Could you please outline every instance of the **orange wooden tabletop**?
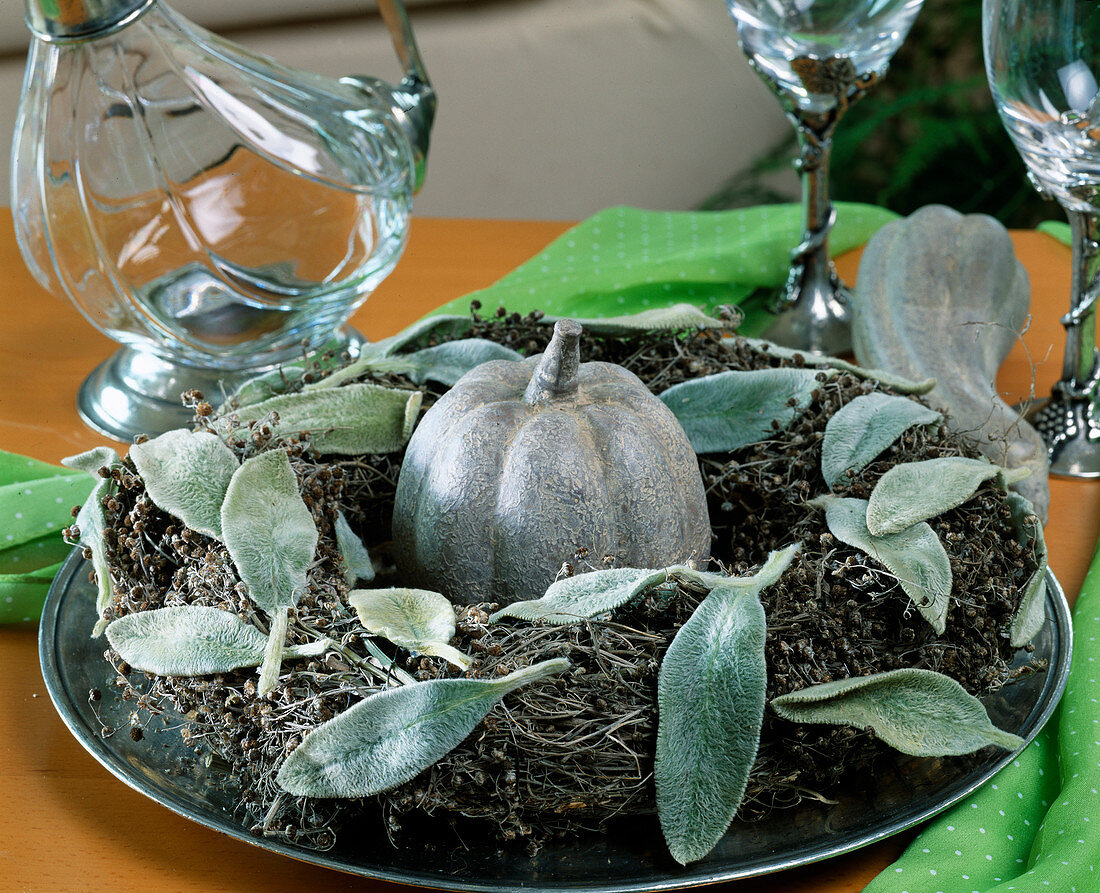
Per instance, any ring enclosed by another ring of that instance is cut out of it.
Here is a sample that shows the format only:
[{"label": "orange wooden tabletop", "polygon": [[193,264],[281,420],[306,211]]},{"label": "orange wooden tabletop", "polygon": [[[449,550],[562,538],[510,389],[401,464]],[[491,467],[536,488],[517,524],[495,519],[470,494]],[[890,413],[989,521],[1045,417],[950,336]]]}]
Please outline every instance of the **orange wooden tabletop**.
[{"label": "orange wooden tabletop", "polygon": [[[290,860],[208,830],[170,812],[117,781],[74,741],[54,711],[41,680],[34,630],[0,628],[0,891],[122,891],[143,889],[216,893],[220,891],[270,893],[311,890],[399,891],[399,885],[356,878]],[[101,443],[112,444],[84,427],[75,412],[75,393],[82,378],[116,346],[93,329],[69,303],[43,292],[24,269],[16,246],[9,213],[0,210],[0,426],[0,448],[51,461]],[[436,305],[490,283],[535,253],[567,227],[558,223],[416,219],[403,261],[352,321],[371,339],[392,333]],[[1068,307],[1069,251],[1053,240],[1035,233],[1013,234],[1018,255],[1032,277],[1034,322],[1003,368],[998,387],[1010,402],[1030,390],[1033,366],[1035,392],[1045,394],[1060,372],[1063,333],[1057,319]],[[1052,511],[1047,533],[1051,566],[1072,599],[1079,590],[1100,531],[1100,481],[1052,480]],[[904,834],[852,854],[766,878],[721,884],[710,889],[732,893],[855,893],[896,856],[911,836]],[[857,254],[840,259],[841,274],[850,282],[856,278]]]}]

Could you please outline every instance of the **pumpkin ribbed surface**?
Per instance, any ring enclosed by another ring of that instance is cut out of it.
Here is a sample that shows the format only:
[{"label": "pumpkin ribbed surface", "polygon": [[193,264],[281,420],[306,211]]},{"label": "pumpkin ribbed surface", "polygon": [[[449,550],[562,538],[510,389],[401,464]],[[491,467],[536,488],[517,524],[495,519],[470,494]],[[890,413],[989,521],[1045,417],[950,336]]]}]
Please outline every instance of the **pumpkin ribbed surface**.
[{"label": "pumpkin ribbed surface", "polygon": [[522,362],[487,362],[466,375],[427,412],[409,443],[397,488],[394,518],[394,541],[399,570],[411,585],[438,590],[456,603],[508,602],[541,596],[565,563],[581,549],[595,568],[608,556],[621,566],[656,567],[709,556],[710,526],[698,462],[676,417],[630,372],[610,363],[577,363],[578,326],[555,338],[545,355]]}]

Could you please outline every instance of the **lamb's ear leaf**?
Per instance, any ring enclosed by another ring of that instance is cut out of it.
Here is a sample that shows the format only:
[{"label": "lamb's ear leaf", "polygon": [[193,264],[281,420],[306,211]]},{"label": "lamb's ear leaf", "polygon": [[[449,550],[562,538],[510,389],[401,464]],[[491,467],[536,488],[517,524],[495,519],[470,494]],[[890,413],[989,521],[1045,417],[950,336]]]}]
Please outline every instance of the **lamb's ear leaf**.
[{"label": "lamb's ear leaf", "polygon": [[335,523],[335,534],[339,551],[344,562],[346,583],[351,587],[357,581],[372,582],[375,576],[375,569],[368,550],[359,537],[355,534],[343,513],[338,511]]},{"label": "lamb's ear leaf", "polygon": [[798,411],[808,406],[818,385],[818,370],[783,367],[745,371],[729,371],[690,380],[670,387],[659,396],[681,423],[696,453],[726,452],[767,439],[774,434],[776,424],[780,429],[788,425]]},{"label": "lamb's ear leaf", "polygon": [[104,534],[108,525],[102,503],[110,493],[113,481],[109,478],[100,480],[82,505],[75,520],[79,533],[79,544],[90,549],[97,588],[96,607],[97,621],[93,628],[92,637],[96,638],[102,634],[107,625],[105,613],[110,604],[112,593],[112,585],[109,565],[107,561]]},{"label": "lamb's ear leaf", "polygon": [[400,370],[417,385],[431,380],[451,387],[469,371],[486,362],[498,360],[518,361],[523,359],[523,355],[503,345],[484,339],[470,338],[447,342],[396,357],[402,365]]},{"label": "lamb's ear leaf", "polygon": [[830,497],[814,500],[816,505],[824,507],[826,522],[831,534],[842,542],[862,551],[893,574],[918,610],[939,634],[944,633],[952,583],[952,576],[949,558],[937,535],[927,523],[919,522],[897,533],[884,536],[875,536],[867,529],[867,500]]},{"label": "lamb's ear leaf", "polygon": [[221,539],[221,508],[230,480],[240,464],[236,456],[220,438],[209,432],[195,432],[185,429],[176,429],[164,433],[153,439],[132,446],[129,455],[142,479],[149,497],[160,509],[184,522],[189,528],[216,539]]},{"label": "lamb's ear leaf", "polygon": [[761,339],[745,338],[746,342],[756,349],[782,359],[793,359],[797,356],[806,367],[824,368],[848,372],[863,380],[871,380],[886,386],[899,393],[920,395],[928,393],[936,386],[936,379],[930,378],[918,381],[899,376],[887,370],[865,368],[841,359],[783,347]]},{"label": "lamb's ear leaf", "polygon": [[435,679],[379,691],[308,733],[280,767],[276,782],[286,791],[295,796],[356,798],[374,795],[413,778],[462,742],[500,699],[517,688],[568,670],[569,661],[559,658],[532,665],[496,679]]},{"label": "lamb's ear leaf", "polygon": [[1008,492],[1006,501],[1011,511],[1011,523],[1016,532],[1017,541],[1033,554],[1037,567],[1025,585],[1022,598],[1010,626],[1010,644],[1018,648],[1024,646],[1040,631],[1046,619],[1046,586],[1047,550],[1041,522],[1037,515],[1031,502],[1016,492]]},{"label": "lamb's ear leaf", "polygon": [[775,581],[771,578],[780,566],[785,567],[800,548],[800,543],[773,554],[756,575],[737,577],[699,570],[685,565],[675,565],[662,569],[617,568],[594,571],[555,581],[540,599],[515,602],[490,616],[490,622],[494,623],[506,617],[552,625],[565,625],[583,621],[612,611],[649,589],[667,582],[683,582],[708,591],[718,586],[761,589]]},{"label": "lamb's ear leaf", "polygon": [[63,458],[60,463],[66,467],[76,470],[85,472],[98,477],[99,468],[110,467],[120,462],[118,455],[114,449],[104,446],[100,446],[81,453]]},{"label": "lamb's ear leaf", "polygon": [[248,459],[238,468],[231,480],[220,512],[224,542],[243,582],[247,585],[250,599],[269,616],[273,616],[280,607],[295,605],[306,585],[307,570],[312,563],[319,536],[313,517],[299,492],[297,480],[286,453],[281,450],[271,450]]},{"label": "lamb's ear leaf", "polygon": [[[588,333],[598,335],[619,335],[635,333],[642,331],[669,331],[695,329],[734,329],[736,324],[731,320],[723,320],[711,317],[692,304],[680,303],[671,306],[658,308],[622,316],[581,319],[576,320]],[[558,317],[544,317],[544,322],[552,324]]]},{"label": "lamb's ear leaf", "polygon": [[224,403],[218,408],[216,414],[220,416],[261,402],[272,397],[286,393],[290,385],[301,377],[308,368],[302,363],[290,363],[248,380]]},{"label": "lamb's ear leaf", "polygon": [[876,537],[896,533],[919,522],[934,518],[966,502],[984,482],[1004,474],[999,466],[982,460],[959,457],[941,457],[923,461],[899,464],[888,470],[877,482],[870,496],[867,512],[867,527]]},{"label": "lamb's ear leaf", "polygon": [[344,455],[375,454],[397,451],[407,443],[423,398],[422,392],[388,387],[370,383],[355,383],[336,388],[309,390],[277,396],[242,408],[235,413],[243,424],[267,418],[274,411],[278,416],[278,431],[287,435],[309,432],[311,446],[321,453]]},{"label": "lamb's ear leaf", "polygon": [[552,625],[566,625],[588,619],[613,610],[648,588],[664,582],[668,579],[668,571],[661,569],[611,568],[581,574],[556,581],[549,586],[544,596],[538,599],[514,602],[491,615],[490,622],[494,623],[506,617],[530,621],[538,621]]},{"label": "lamb's ear leaf", "polygon": [[259,679],[257,685],[257,694],[262,697],[277,684],[281,670],[287,631],[289,624],[289,606],[281,603],[270,616],[271,623],[259,670]]},{"label": "lamb's ear leaf", "polygon": [[435,333],[459,336],[465,335],[473,326],[471,316],[440,315],[421,319],[400,332],[383,340],[362,345],[359,357],[351,363],[315,382],[304,386],[306,391],[335,388],[368,374],[378,366],[379,361],[397,355],[403,348],[427,341]]},{"label": "lamb's ear leaf", "polygon": [[994,727],[982,703],[950,677],[930,670],[907,668],[819,684],[772,699],[771,704],[778,716],[797,722],[843,724],[861,728],[870,727],[881,740],[901,752],[916,756],[940,756],[968,754],[991,744],[1012,751],[1024,744],[1021,737]]},{"label": "lamb's ear leaf", "polygon": [[[165,676],[199,676],[261,665],[269,638],[235,614],[215,607],[191,605],[167,607],[126,615],[111,622],[106,628],[108,641],[124,660],[136,669]],[[319,656],[332,645],[332,639],[322,639],[285,649],[282,658],[307,658]]]},{"label": "lamb's ear leaf", "polygon": [[355,610],[363,626],[374,635],[382,636],[394,644],[413,652],[441,657],[463,670],[471,666],[471,658],[449,644],[456,632],[456,619],[453,605],[440,593],[420,589],[402,588],[373,590],[355,590],[348,594],[348,602]]},{"label": "lamb's ear leaf", "polygon": [[827,485],[832,488],[842,481],[846,473],[858,473],[912,427],[939,423],[943,418],[942,414],[908,398],[875,392],[857,397],[838,410],[827,423],[822,442],[821,470]]},{"label": "lamb's ear leaf", "polygon": [[126,615],[110,623],[106,630],[108,641],[126,662],[136,669],[164,676],[195,676],[224,672],[259,665],[267,638],[260,630],[240,619],[237,615],[218,608],[205,606],[174,606]]},{"label": "lamb's ear leaf", "polygon": [[658,677],[658,729],[654,772],[659,820],[672,857],[683,865],[702,858],[709,853],[728,828],[741,802],[759,743],[766,694],[766,620],[758,592],[778,578],[798,549],[773,554],[753,586],[718,586],[709,593],[677,633],[663,658]]}]

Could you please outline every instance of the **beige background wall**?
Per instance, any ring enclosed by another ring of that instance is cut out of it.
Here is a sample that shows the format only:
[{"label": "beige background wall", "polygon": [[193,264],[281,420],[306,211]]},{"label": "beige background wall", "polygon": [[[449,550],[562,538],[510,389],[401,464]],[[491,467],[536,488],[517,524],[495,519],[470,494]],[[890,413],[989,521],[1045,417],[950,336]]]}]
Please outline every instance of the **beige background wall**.
[{"label": "beige background wall", "polygon": [[[614,203],[673,209],[695,207],[731,173],[776,141],[788,128],[774,100],[742,59],[723,0],[422,0],[409,5],[422,52],[441,99],[427,182],[416,203],[417,214],[440,216],[577,219]],[[262,6],[238,0],[175,0],[176,10],[280,61],[334,75],[363,72],[393,78],[399,76],[387,35],[378,18],[367,14],[368,0],[267,0]],[[27,41],[20,0],[2,0],[0,8],[0,204],[10,204],[6,172]]]}]

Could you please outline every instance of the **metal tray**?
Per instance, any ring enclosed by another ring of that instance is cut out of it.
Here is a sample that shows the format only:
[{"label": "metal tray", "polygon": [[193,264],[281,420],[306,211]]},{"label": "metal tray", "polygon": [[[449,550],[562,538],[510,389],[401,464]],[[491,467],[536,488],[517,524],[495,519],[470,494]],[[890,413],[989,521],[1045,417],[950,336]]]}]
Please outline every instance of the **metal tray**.
[{"label": "metal tray", "polygon": [[[48,596],[40,628],[40,660],[47,689],[61,717],[81,745],[121,781],[182,816],[250,844],[306,862],[357,875],[444,890],[475,891],[641,891],[674,889],[760,875],[850,852],[915,825],[964,798],[1014,758],[1014,753],[987,750],[974,757],[943,760],[902,757],[879,779],[874,793],[841,794],[835,806],[812,801],[753,823],[736,822],[706,859],[682,868],[668,856],[655,816],[622,820],[610,833],[548,843],[533,857],[520,846],[501,846],[485,831],[451,835],[444,822],[435,822],[430,833],[406,835],[399,848],[387,844],[379,820],[370,832],[344,827],[333,850],[322,852],[249,834],[250,819],[241,813],[233,781],[184,746],[176,723],[160,731],[150,722],[144,740],[135,743],[127,733],[130,706],[118,697],[112,670],[102,657],[106,640],[88,637],[95,618],[94,589],[88,581],[88,567],[76,549],[58,574]],[[1066,685],[1070,662],[1071,622],[1064,592],[1048,571],[1047,620],[1030,653],[1017,653],[1019,665],[1041,657],[1049,662],[1047,671],[1031,674],[984,700],[994,724],[1031,740],[1052,713]],[[93,687],[104,694],[93,710],[88,695]],[[121,730],[109,738],[99,734],[104,723]],[[363,832],[379,844],[365,848]]]}]

